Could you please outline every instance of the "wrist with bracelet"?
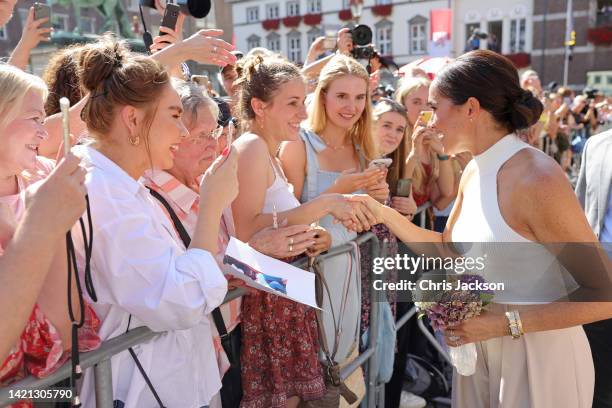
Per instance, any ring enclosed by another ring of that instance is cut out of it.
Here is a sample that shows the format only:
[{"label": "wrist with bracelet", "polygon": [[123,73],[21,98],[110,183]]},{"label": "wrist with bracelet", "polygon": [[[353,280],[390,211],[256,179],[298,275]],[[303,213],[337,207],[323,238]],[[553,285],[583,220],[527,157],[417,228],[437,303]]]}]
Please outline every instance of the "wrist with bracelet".
[{"label": "wrist with bracelet", "polygon": [[443,161],[449,160],[450,156],[443,154],[441,154],[437,153],[436,155],[438,159],[438,160]]},{"label": "wrist with bracelet", "polygon": [[524,333],[521,319],[520,318],[519,311],[515,310],[505,312],[505,315],[508,321],[508,331],[510,336],[515,340],[520,338]]}]

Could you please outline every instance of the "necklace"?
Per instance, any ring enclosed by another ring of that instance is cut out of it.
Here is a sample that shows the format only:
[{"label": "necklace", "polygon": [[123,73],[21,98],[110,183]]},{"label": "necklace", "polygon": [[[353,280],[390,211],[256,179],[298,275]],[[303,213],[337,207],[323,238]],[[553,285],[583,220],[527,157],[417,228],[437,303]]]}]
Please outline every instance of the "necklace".
[{"label": "necklace", "polygon": [[343,149],[352,145],[351,143],[346,143],[338,146],[334,146],[327,142],[325,139],[321,138],[327,147],[333,150],[334,151],[339,151]]}]

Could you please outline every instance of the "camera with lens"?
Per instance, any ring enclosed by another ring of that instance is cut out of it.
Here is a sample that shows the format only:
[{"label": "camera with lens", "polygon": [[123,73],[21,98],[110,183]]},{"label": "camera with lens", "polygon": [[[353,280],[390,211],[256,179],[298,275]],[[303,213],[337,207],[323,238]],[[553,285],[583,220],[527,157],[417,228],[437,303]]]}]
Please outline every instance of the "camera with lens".
[{"label": "camera with lens", "polygon": [[479,29],[475,28],[476,29],[473,29],[471,37],[474,38],[481,40],[484,40],[488,38],[488,34],[486,33],[481,33]]},{"label": "camera with lens", "polygon": [[373,35],[372,31],[369,26],[362,24],[352,29],[350,32],[352,36],[353,44],[352,56],[356,59],[371,59],[375,54],[374,48],[371,44]]},{"label": "camera with lens", "polygon": [[[182,13],[188,16],[191,16],[195,18],[202,18],[206,17],[209,13],[211,9],[211,0],[177,0],[176,3],[180,8]],[[139,0],[139,5],[146,7],[155,8],[155,0]]]}]

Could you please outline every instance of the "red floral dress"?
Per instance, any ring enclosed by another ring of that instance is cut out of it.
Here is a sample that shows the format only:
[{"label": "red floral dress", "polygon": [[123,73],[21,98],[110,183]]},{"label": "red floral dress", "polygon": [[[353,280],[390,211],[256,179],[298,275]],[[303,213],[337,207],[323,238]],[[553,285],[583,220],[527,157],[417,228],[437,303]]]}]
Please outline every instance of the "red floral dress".
[{"label": "red floral dress", "polygon": [[[30,374],[39,378],[47,376],[53,372],[69,359],[70,353],[65,351],[58,332],[53,325],[36,304],[19,340],[10,352],[8,356],[0,366],[0,388],[5,386],[21,379]],[[85,324],[79,331],[79,351],[84,352],[96,349],[100,344],[100,339],[97,334],[100,323],[91,306],[86,305],[85,312]],[[31,402],[21,401],[10,406],[14,408],[32,408]]]},{"label": "red floral dress", "polygon": [[323,371],[318,359],[318,335],[316,317],[314,309],[287,299],[263,292],[244,296],[242,306],[242,331],[241,366],[243,393],[241,408],[278,408],[286,406],[288,397],[297,396],[304,401],[318,399],[324,396],[326,388],[324,382]]}]

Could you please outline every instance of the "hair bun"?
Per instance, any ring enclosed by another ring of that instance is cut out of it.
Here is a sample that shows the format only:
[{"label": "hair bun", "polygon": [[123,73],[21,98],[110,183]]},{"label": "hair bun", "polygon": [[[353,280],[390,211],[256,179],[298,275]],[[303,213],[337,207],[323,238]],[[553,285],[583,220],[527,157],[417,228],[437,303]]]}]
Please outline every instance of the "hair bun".
[{"label": "hair bun", "polygon": [[122,43],[115,38],[110,36],[105,36],[100,41],[84,46],[79,60],[81,82],[83,87],[91,93],[103,84],[105,80],[111,77],[116,70],[121,68],[126,60],[129,52]]},{"label": "hair bun", "polygon": [[543,104],[535,97],[531,91],[527,90],[523,90],[513,103],[510,109],[510,122],[516,130],[527,128],[535,124],[539,119],[543,110]]}]

